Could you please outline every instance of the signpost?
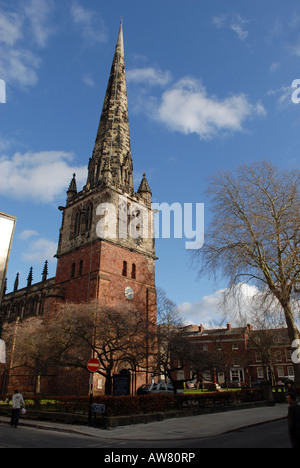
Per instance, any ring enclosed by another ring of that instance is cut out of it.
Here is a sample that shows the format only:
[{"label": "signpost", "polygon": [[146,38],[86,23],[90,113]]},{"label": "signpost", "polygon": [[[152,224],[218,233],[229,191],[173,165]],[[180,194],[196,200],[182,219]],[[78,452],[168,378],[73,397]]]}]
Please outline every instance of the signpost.
[{"label": "signpost", "polygon": [[93,408],[92,410],[93,404],[93,374],[98,371],[101,366],[99,359],[94,358],[89,360],[87,364],[87,368],[90,373],[90,399],[89,403],[88,424],[90,428],[92,425],[92,420]]},{"label": "signpost", "polygon": [[87,366],[88,369],[90,373],[94,373],[98,371],[101,365],[99,360],[97,359],[92,359],[88,361]]}]

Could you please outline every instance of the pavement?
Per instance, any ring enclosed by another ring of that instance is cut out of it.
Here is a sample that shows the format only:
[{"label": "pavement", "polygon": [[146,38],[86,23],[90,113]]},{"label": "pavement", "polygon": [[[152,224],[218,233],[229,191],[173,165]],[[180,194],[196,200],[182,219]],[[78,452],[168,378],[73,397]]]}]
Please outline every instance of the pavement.
[{"label": "pavement", "polygon": [[[175,419],[171,419],[158,422],[119,427],[108,430],[86,426],[70,425],[53,422],[33,421],[22,419],[20,422],[20,427],[28,427],[61,432],[77,434],[111,440],[142,441],[184,440],[211,437],[241,429],[242,428],[255,426],[270,422],[286,419],[288,412],[288,404],[279,404],[273,407],[268,407],[230,411],[226,412]],[[0,424],[10,424],[9,418],[0,416]]]}]

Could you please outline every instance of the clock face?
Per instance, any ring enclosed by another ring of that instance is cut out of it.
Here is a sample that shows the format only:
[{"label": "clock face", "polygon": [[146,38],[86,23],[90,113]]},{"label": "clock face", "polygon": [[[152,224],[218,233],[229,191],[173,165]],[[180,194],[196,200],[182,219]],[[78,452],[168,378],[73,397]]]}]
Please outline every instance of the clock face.
[{"label": "clock face", "polygon": [[129,300],[133,300],[134,296],[134,292],[132,288],[131,287],[127,287],[125,290],[125,297]]}]

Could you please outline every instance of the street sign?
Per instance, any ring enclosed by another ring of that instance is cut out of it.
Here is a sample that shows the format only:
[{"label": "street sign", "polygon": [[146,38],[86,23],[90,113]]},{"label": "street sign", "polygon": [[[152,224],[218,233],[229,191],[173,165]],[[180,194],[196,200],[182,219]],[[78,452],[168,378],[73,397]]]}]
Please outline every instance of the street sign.
[{"label": "street sign", "polygon": [[97,359],[91,359],[87,364],[87,370],[88,368],[89,372],[94,373],[98,371],[101,365],[99,360]]},{"label": "street sign", "polygon": [[99,413],[104,414],[105,412],[105,405],[103,404],[94,404],[96,403],[92,404],[92,412],[95,413]]}]

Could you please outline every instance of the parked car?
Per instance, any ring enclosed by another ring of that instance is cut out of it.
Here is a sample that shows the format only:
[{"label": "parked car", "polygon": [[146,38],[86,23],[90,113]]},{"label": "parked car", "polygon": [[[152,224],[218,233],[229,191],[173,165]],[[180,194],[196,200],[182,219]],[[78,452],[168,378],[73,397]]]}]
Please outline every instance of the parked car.
[{"label": "parked car", "polygon": [[195,384],[193,382],[189,381],[185,383],[186,389],[195,389]]},{"label": "parked car", "polygon": [[151,384],[145,384],[140,387],[139,387],[137,391],[137,395],[145,395],[149,393],[150,392]]},{"label": "parked car", "polygon": [[[137,391],[138,396],[139,395],[152,394],[174,394],[174,387],[171,385],[164,382],[158,382],[160,383],[149,384],[145,384],[140,387]],[[181,390],[177,390],[178,395],[179,394],[183,394],[185,393]]]}]

